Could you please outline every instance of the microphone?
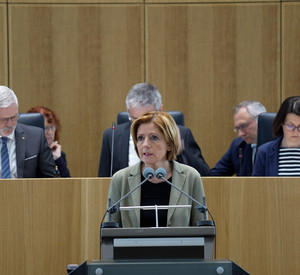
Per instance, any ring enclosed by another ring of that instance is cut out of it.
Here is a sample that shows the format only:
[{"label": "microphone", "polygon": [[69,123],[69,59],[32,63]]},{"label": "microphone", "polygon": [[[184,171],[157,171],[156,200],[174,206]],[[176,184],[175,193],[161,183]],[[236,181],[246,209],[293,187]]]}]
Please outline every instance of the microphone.
[{"label": "microphone", "polygon": [[214,226],[214,222],[207,219],[207,211],[209,212],[205,204],[205,197],[203,198],[204,204],[202,204],[185,192],[176,186],[165,178],[166,174],[166,170],[163,168],[158,168],[155,172],[155,174],[156,178],[161,179],[162,179],[178,191],[193,201],[197,204],[196,209],[200,212],[204,214],[204,216],[205,220],[197,222],[197,226]]},{"label": "microphone", "polygon": [[[119,204],[132,193],[137,189],[142,186],[145,182],[154,177],[154,170],[150,167],[146,167],[143,171],[143,175],[145,178],[143,181],[130,191],[124,196],[119,200],[111,206],[109,206],[102,220],[103,220],[107,213],[109,213],[109,221],[102,224],[101,227],[104,228],[109,228],[113,227],[117,228],[119,227],[118,223],[114,222],[111,222],[111,214],[115,213],[119,211]],[[108,201],[110,202],[110,198]]]},{"label": "microphone", "polygon": [[112,177],[113,163],[114,153],[113,155],[114,151],[114,136],[115,126],[115,122],[112,122],[112,139],[111,154],[111,158],[110,173],[110,177]]}]

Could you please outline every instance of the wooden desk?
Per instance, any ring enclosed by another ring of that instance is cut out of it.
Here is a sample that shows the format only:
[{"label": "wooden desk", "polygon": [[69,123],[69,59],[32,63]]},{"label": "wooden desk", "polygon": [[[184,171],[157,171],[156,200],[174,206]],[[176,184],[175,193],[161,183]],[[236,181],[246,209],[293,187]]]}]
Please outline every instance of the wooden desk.
[{"label": "wooden desk", "polygon": [[[0,180],[0,234],[1,238],[0,259],[0,274],[20,274],[24,275],[47,274],[53,275],[66,274],[66,265],[72,263],[80,263],[87,259],[94,260],[99,259],[99,240],[100,222],[105,212],[109,178],[72,178],[68,179],[32,179]],[[300,200],[300,178],[252,178],[224,177],[220,178],[206,177],[203,181],[208,207],[216,222],[217,238],[217,258],[228,258],[236,263],[252,274],[257,275],[273,274],[271,275],[296,274],[300,269],[299,257],[300,253],[300,216],[298,208]]]}]

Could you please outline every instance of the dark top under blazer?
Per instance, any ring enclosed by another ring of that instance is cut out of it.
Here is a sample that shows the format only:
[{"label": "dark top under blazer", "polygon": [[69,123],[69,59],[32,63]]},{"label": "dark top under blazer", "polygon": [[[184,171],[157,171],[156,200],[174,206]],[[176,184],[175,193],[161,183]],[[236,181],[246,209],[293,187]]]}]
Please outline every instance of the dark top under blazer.
[{"label": "dark top under blazer", "polygon": [[268,142],[264,144],[259,147],[257,152],[255,164],[253,172],[253,176],[278,176],[278,169],[279,153],[279,149],[283,136],[272,141]]},{"label": "dark top under blazer", "polygon": [[[196,210],[197,204],[189,198],[171,186],[169,202],[169,205],[191,205],[191,208],[169,208],[167,212],[167,226],[171,226],[175,227],[182,226],[196,226],[197,222],[204,219],[203,214]],[[196,170],[189,166],[172,161],[173,165],[172,178],[172,182],[176,187],[195,199],[196,201],[201,203],[205,195],[204,192],[201,178]],[[141,161],[139,163],[119,171],[112,177],[109,189],[108,198],[111,199],[111,203],[114,204],[140,184],[142,180],[141,175]],[[118,211],[111,215],[111,221],[119,223],[120,227],[140,227],[140,210],[138,209],[128,211]],[[141,188],[139,188],[133,192],[120,203],[120,206],[140,206],[141,198]],[[109,215],[106,215],[106,221],[109,221]],[[159,184],[157,186],[159,189]]]},{"label": "dark top under blazer", "polygon": [[[184,164],[194,167],[202,176],[210,176],[210,169],[204,159],[202,155],[201,150],[195,140],[190,129],[183,126],[178,125],[180,132],[181,137],[184,141],[184,150],[181,154],[177,156],[177,161]],[[114,134],[114,148],[113,165],[112,174],[128,166],[129,142],[130,133],[130,129],[131,123],[127,122],[116,126]],[[112,138],[112,128],[104,130],[102,141],[102,147],[100,156],[100,160],[98,174],[99,177],[109,177],[110,175],[111,160]]]},{"label": "dark top under blazer", "polygon": [[18,122],[15,131],[16,152],[17,170],[18,178],[32,178],[53,177],[54,175],[55,165],[52,153],[47,143],[45,136],[44,130],[38,127],[30,126],[19,123]]},{"label": "dark top under blazer", "polygon": [[[230,147],[220,160],[219,160],[215,166],[211,171],[212,176],[231,176],[235,174],[238,176],[252,176],[252,150],[251,145],[246,143],[241,137],[238,137],[233,140]],[[242,150],[242,156],[240,159],[239,155],[240,147]],[[241,171],[239,170],[241,165]]]}]

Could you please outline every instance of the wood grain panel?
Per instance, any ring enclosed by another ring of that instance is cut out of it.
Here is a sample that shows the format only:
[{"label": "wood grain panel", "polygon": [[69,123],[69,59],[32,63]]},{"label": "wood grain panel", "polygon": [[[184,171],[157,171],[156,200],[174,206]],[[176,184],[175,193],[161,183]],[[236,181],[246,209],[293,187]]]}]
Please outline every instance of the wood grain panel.
[{"label": "wood grain panel", "polygon": [[10,42],[11,86],[19,98],[21,112],[26,112],[32,105],[44,105],[55,110],[61,120],[62,128],[61,143],[66,154],[70,170],[72,176],[97,176],[102,135],[103,131],[115,121],[118,113],[125,109],[125,98],[129,88],[135,83],[142,82],[144,77],[143,10],[142,5],[11,5],[9,9],[10,17]]},{"label": "wood grain panel", "polygon": [[293,203],[298,204],[300,193],[300,178],[289,179],[285,178],[235,178],[204,178],[203,181],[209,209],[213,214],[216,221],[217,233],[217,258],[227,257],[236,262],[251,274],[292,274],[296,272],[300,266],[298,259],[300,251],[300,237],[298,233],[300,228],[299,218],[300,218],[297,208],[292,206]]},{"label": "wood grain panel", "polygon": [[146,7],[146,43],[147,47],[146,58],[146,77],[148,81],[157,85],[163,95],[165,110],[181,110],[185,115],[186,125],[191,128],[210,166],[214,165],[225,152],[234,136],[232,131],[233,123],[233,106],[242,101],[248,99],[258,100],[264,104],[269,111],[277,111],[280,101],[280,4],[270,4],[257,4],[181,5],[150,5]]},{"label": "wood grain panel", "polygon": [[[0,4],[0,38],[1,36],[0,43],[0,85],[8,85],[8,77],[7,58],[7,22],[6,9],[6,5],[2,4]],[[0,3],[2,2],[4,1],[0,1]]]},{"label": "wood grain panel", "polygon": [[299,50],[300,46],[300,2],[296,2],[294,3],[283,3],[282,10],[282,87],[282,96],[283,100],[290,96],[300,96],[300,54]]},{"label": "wood grain panel", "polygon": [[[64,274],[68,263],[80,263],[87,259],[94,260],[99,259],[99,232],[100,222],[105,212],[110,178],[72,178],[70,179],[33,179],[1,180],[0,185],[0,236],[2,236],[0,251],[0,274],[11,274],[36,275],[44,272],[48,274]],[[262,275],[268,274],[277,275],[284,275],[297,274],[300,267],[299,259],[300,247],[300,218],[298,208],[300,193],[300,178],[276,178],[208,177],[202,179],[209,209],[213,216],[216,223],[217,241],[217,258],[228,258],[237,263],[251,274]]]},{"label": "wood grain panel", "polygon": [[[163,3],[183,3],[181,4],[190,3],[209,3],[209,1],[205,0],[164,0]],[[212,4],[221,3],[257,3],[257,1],[255,0],[214,0]],[[274,0],[276,1],[270,0],[263,0],[258,2],[262,3],[266,3],[271,2],[273,3],[276,2],[282,2],[279,0]],[[146,3],[162,3],[162,1],[160,0],[145,0]],[[289,0],[285,0],[287,1]]]},{"label": "wood grain panel", "polygon": [[32,3],[44,4],[48,3],[57,4],[61,4],[63,1],[63,4],[69,3],[74,4],[86,4],[87,2],[90,4],[94,3],[117,4],[137,3],[141,3],[145,0],[87,0],[89,1],[83,0],[38,0],[0,0],[0,2],[3,1],[10,3],[16,4],[16,3],[20,4],[21,3],[27,3],[25,4]]},{"label": "wood grain panel", "polygon": [[101,181],[94,179],[46,180],[31,180],[1,181],[0,187],[1,191],[1,234],[2,238],[1,265],[1,274],[40,274],[44,272],[48,274],[65,274],[67,264],[79,262],[91,256],[99,260],[99,232],[101,217],[106,208],[106,200],[101,200],[102,196],[107,198],[107,185],[101,184]]}]

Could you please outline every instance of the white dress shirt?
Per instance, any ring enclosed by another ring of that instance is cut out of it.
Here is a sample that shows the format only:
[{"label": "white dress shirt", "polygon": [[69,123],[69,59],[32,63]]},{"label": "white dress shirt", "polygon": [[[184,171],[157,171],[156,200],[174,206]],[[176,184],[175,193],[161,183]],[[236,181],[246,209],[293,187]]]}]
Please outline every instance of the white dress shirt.
[{"label": "white dress shirt", "polygon": [[140,159],[137,154],[135,150],[133,139],[131,134],[130,133],[129,144],[129,150],[128,163],[129,161],[128,165],[131,166],[139,162],[140,160]]}]

